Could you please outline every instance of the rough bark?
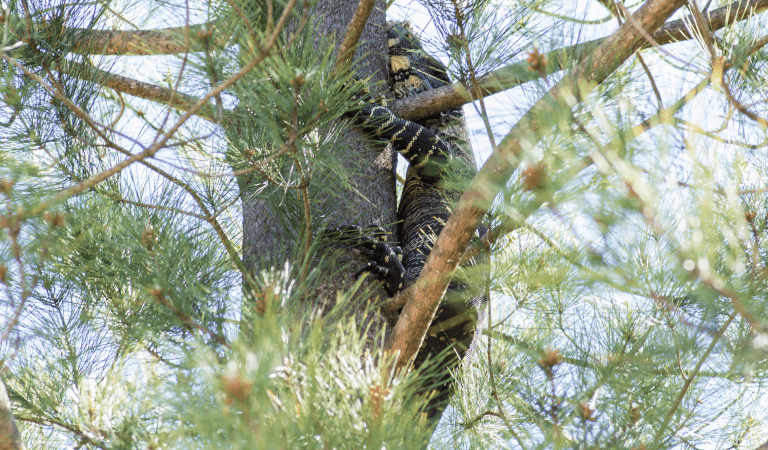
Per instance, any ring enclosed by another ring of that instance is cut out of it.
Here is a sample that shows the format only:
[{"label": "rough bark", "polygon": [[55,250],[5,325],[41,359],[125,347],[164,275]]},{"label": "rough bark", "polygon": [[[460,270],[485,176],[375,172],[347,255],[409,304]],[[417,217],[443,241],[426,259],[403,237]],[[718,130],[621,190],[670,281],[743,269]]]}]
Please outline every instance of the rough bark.
[{"label": "rough bark", "polygon": [[[394,157],[391,151],[382,153],[380,149],[373,149],[370,142],[359,130],[347,127],[339,138],[337,148],[345,161],[370,161],[370,164],[352,165],[351,181],[361,194],[341,189],[333,195],[322,194],[315,190],[313,197],[318,203],[314,204],[313,214],[322,215],[328,227],[346,224],[359,224],[365,226],[369,224],[388,225],[394,224],[396,220],[395,180],[393,171]],[[267,266],[282,267],[299,240],[298,230],[286,230],[280,223],[265,201],[247,191],[241,192],[243,203],[243,255],[247,265],[253,270]],[[385,82],[387,59],[384,6],[383,2],[378,1],[364,29],[354,57],[358,61],[360,77],[372,76],[372,83]],[[337,44],[341,41],[357,7],[357,1],[338,2],[330,0],[322,0],[315,7],[311,16],[322,19],[322,29],[336,38]],[[336,292],[350,286],[350,275],[346,274],[329,279],[317,295],[322,303],[330,305],[335,300]],[[318,173],[312,180],[312,186],[328,186],[341,185],[330,173]],[[356,256],[348,254],[337,263],[344,264]],[[395,232],[394,226],[388,226],[389,231]],[[316,42],[320,45],[319,36]]]},{"label": "rough bark", "polygon": [[131,55],[138,56],[145,55],[178,54],[200,50],[203,46],[202,36],[209,35],[213,38],[214,45],[224,45],[226,36],[222,35],[214,22],[183,27],[175,27],[163,29],[130,31],[102,30],[68,29],[72,40],[75,44],[72,48],[72,52],[84,54],[119,55]]}]

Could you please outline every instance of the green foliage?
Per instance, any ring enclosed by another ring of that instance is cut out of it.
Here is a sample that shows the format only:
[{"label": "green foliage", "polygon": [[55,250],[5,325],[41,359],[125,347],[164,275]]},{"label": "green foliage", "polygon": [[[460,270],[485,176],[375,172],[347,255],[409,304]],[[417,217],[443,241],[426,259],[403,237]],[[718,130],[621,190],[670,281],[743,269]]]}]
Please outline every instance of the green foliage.
[{"label": "green foliage", "polygon": [[[29,448],[423,448],[428,441],[434,448],[756,448],[766,436],[768,278],[766,170],[764,17],[759,15],[715,32],[712,54],[704,38],[641,51],[583,99],[564,92],[556,112],[527,118],[538,124],[509,163],[520,165],[493,205],[486,222],[495,233],[486,267],[463,268],[456,278],[491,295],[487,328],[459,373],[451,407],[435,433],[420,413],[425,401],[415,396],[430,370],[389,378],[376,292],[361,280],[336,284],[360,267],[336,262],[328,244],[314,239],[341,202],[368,202],[351,178],[371,161],[339,149],[344,115],[361,95],[355,74],[336,74],[333,42],[300,2],[290,14],[289,28],[268,45],[288,2],[235,1],[183,4],[153,1],[134,8],[117,3],[79,4],[28,0],[3,3],[0,126],[0,375],[8,388],[17,424]],[[429,2],[418,7],[432,17],[439,36],[431,38],[457,80],[469,81],[501,67],[523,80],[546,74],[496,103],[487,98],[470,121],[473,138],[482,126],[497,138],[562,78],[542,53],[609,34],[616,20],[596,1],[586,12],[552,2]],[[186,22],[210,24],[188,35],[192,51],[164,57],[116,57],[73,54],[72,32],[178,25]],[[212,93],[208,118],[180,121],[184,111],[128,96],[124,87],[106,88],[107,70],[192,96],[202,96],[239,76],[225,91]],[[244,261],[243,200],[263,203],[278,225],[273,250]],[[581,61],[565,58],[565,69]]]},{"label": "green foliage", "polygon": [[[53,436],[62,443],[78,441],[101,448],[133,448],[144,445],[159,448],[323,448],[327,445],[343,448],[394,446],[400,448],[415,448],[428,439],[430,432],[409,399],[416,378],[411,376],[385,388],[377,362],[382,358],[381,350],[365,348],[365,333],[352,322],[329,321],[316,313],[308,315],[293,312],[290,271],[262,274],[273,300],[282,306],[251,317],[253,333],[242,334],[224,349],[214,350],[200,333],[187,339],[185,348],[161,357],[148,346],[143,350],[140,342],[116,352],[115,343],[102,342],[100,360],[110,353],[112,361],[107,367],[81,367],[85,359],[93,357],[98,348],[83,349],[82,353],[66,355],[68,361],[79,368],[79,378],[49,350],[40,349],[39,357],[16,369],[14,376],[6,379],[12,399],[24,399],[16,411],[17,417],[47,417],[50,423],[66,425],[68,430]],[[41,337],[45,340],[81,338],[89,331],[81,329],[96,318],[80,319],[80,327],[58,327],[55,333]],[[70,385],[64,393],[56,387]],[[340,307],[349,301],[340,298]]]}]

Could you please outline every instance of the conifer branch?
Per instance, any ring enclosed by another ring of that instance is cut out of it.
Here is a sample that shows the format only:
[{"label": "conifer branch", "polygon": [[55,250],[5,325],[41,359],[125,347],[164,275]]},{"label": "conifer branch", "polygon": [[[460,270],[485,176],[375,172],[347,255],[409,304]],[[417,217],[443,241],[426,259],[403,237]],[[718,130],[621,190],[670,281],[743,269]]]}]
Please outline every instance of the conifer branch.
[{"label": "conifer branch", "polygon": [[[519,212],[519,216],[506,220],[489,231],[481,240],[479,245],[470,245],[465,251],[461,259],[461,265],[475,257],[485,249],[489,249],[502,237],[520,228],[528,217],[540,208],[550,197],[548,193],[558,189],[568,182],[572,180],[583,170],[593,164],[596,155],[594,152],[588,156],[570,165],[567,171],[548,183],[545,190],[538,195]],[[642,122],[626,130],[620,140],[624,142],[632,141],[644,133],[659,125],[670,124],[669,120],[674,120],[674,124],[681,121],[673,118],[684,106],[688,104],[711,84],[710,78],[706,77],[673,104],[668,107],[662,108],[655,114]],[[738,145],[747,145],[742,143],[729,142]],[[595,145],[599,145],[596,140]]]},{"label": "conifer branch", "polygon": [[[290,0],[286,6],[274,30],[264,41],[260,52],[231,77],[214,87],[204,96],[191,105],[172,127],[150,146],[140,153],[133,154],[110,168],[99,173],[90,178],[61,191],[58,195],[41,203],[34,208],[26,212],[25,217],[32,217],[40,214],[52,206],[93,187],[120,172],[135,162],[142,162],[154,156],[156,152],[165,146],[168,141],[189,118],[208,107],[211,99],[223,92],[262,62],[277,44],[277,40],[298,0]],[[86,113],[70,102],[62,93],[61,89],[57,89],[44,83],[42,79],[3,53],[2,57],[50,92],[58,99],[65,102],[103,138],[108,141],[99,128]],[[228,241],[215,220],[209,221],[214,227],[226,246]],[[238,267],[245,275],[247,272],[239,259],[234,260],[239,263]],[[230,253],[237,254],[231,246],[227,246]],[[112,144],[113,147],[119,149],[119,146]]]},{"label": "conifer branch", "polygon": [[[62,61],[53,70],[87,81],[94,82],[121,93],[167,105],[172,101],[171,106],[179,111],[186,111],[199,100],[198,98],[164,87],[126,77],[93,67],[89,67],[85,70],[82,69],[83,64],[70,61]],[[213,108],[209,105],[203,107],[198,114],[201,117],[213,122],[215,120]]]},{"label": "conifer branch", "polygon": [[[188,109],[166,133],[151,146],[139,153],[127,158],[110,168],[82,182],[63,190],[55,197],[41,203],[29,211],[24,217],[36,216],[52,206],[59,203],[88,189],[118,173],[133,163],[153,157],[155,153],[165,146],[168,141],[188,119],[204,108],[208,106],[210,99],[223,92],[256,67],[265,59],[276,44],[279,34],[298,0],[290,0],[278,22],[277,28],[265,41],[261,51],[244,66],[228,79],[212,89]],[[33,79],[60,100],[67,101],[61,92],[47,85],[36,75],[4,54],[3,58]],[[98,126],[92,125],[93,129],[98,131]],[[86,114],[84,120],[91,120]]]},{"label": "conifer branch", "polygon": [[633,20],[626,23],[602,42],[598,48],[531,108],[498,146],[464,193],[440,235],[415,285],[412,297],[408,299],[386,345],[387,351],[398,355],[396,366],[397,370],[408,367],[417,353],[449,283],[451,275],[456,268],[468,243],[494,199],[519,164],[523,143],[534,145],[540,139],[541,117],[554,114],[560,108],[571,108],[612,73],[637,50],[647,44],[642,33],[653,33],[678,9],[684,4],[684,0],[647,0],[633,16]]},{"label": "conifer branch", "polygon": [[[548,183],[546,190],[540,193],[521,210],[517,216],[504,221],[497,226],[489,230],[479,243],[470,243],[462,255],[459,265],[463,265],[473,258],[477,257],[481,252],[490,250],[493,245],[501,238],[525,225],[525,220],[551,198],[548,193],[558,189],[568,182],[572,180],[585,169],[592,165],[596,156],[595,152],[569,165],[568,170],[562,173]],[[648,118],[641,123],[625,131],[620,141],[628,142],[659,125],[670,124],[666,121],[671,118],[706,88],[711,83],[708,77],[704,79],[672,105],[668,107],[660,109],[658,113]],[[380,312],[388,318],[397,319],[397,313],[413,295],[416,288],[414,284],[400,292],[393,298],[379,306]]]},{"label": "conifer branch", "polygon": [[[174,54],[204,50],[206,40],[215,45],[226,46],[229,38],[221,33],[215,21],[203,24],[152,30],[124,31],[90,30],[78,28],[67,28],[68,40],[75,43],[71,49],[74,53],[110,55],[151,55]],[[388,107],[399,117],[410,120],[417,120],[439,112],[457,108],[474,100],[471,91],[477,95],[488,96],[540,78],[542,73],[530,70],[528,61],[520,61],[494,71],[478,79],[476,85],[468,88],[459,82],[414,96],[392,101]],[[666,23],[651,35],[656,44],[661,45],[693,39],[685,24],[697,19],[699,24],[705,15],[705,24],[712,32],[768,9],[768,0],[741,0],[707,13]],[[101,77],[104,86],[140,98],[166,104],[174,97],[174,108],[184,112],[198,101],[195,97],[163,87],[114,74],[100,69],[92,68],[91,73]],[[340,47],[340,55],[336,63],[336,71],[341,70],[351,59],[353,54],[350,50],[357,42],[373,6],[373,0],[361,0],[357,10],[350,24]],[[548,63],[545,75],[564,70],[572,60],[580,61],[603,42],[604,38],[544,53],[543,57]],[[56,69],[79,78],[79,70],[74,70],[77,63],[68,61]],[[211,107],[204,107],[196,114],[210,121],[216,121]],[[190,37],[188,46],[185,42],[185,36]]]},{"label": "conifer branch", "polygon": [[174,314],[190,331],[197,330],[207,335],[217,343],[227,348],[231,348],[230,344],[224,336],[211,330],[202,324],[196,321],[190,316],[182,311],[174,305],[171,301],[167,299],[166,293],[159,289],[150,291],[150,295],[154,298],[161,304],[173,312]]},{"label": "conifer branch", "polygon": [[81,446],[87,443],[97,449],[99,445],[99,441],[95,440],[93,431],[97,431],[103,435],[107,434],[102,429],[94,430],[90,428],[86,430],[79,426],[71,423],[67,420],[60,417],[53,417],[45,413],[41,413],[40,417],[18,415],[17,421],[21,422],[32,423],[39,425],[67,431],[71,433],[78,438]]},{"label": "conifer branch", "polygon": [[654,436],[654,442],[660,443],[664,432],[688,391],[694,379],[700,375],[700,370],[717,344],[720,340],[725,332],[737,315],[737,312],[733,312],[728,318],[713,338],[709,345],[691,372],[686,376],[684,385],[664,419],[661,425]]},{"label": "conifer branch", "polygon": [[[470,91],[479,91],[485,97],[537,79],[542,75],[538,71],[528,70],[530,65],[527,61],[518,61],[479,78],[479,89],[466,86],[459,82],[413,96],[391,101],[388,107],[396,116],[409,120],[418,120],[443,111],[458,108],[473,101]],[[705,14],[706,23],[712,32],[716,31],[726,26],[749,18],[768,9],[768,0],[740,0]],[[548,63],[544,73],[548,75],[566,69],[572,61],[582,61],[608,38],[602,38],[591,41],[566,47],[548,52],[542,55]],[[694,38],[686,27],[686,23],[692,23],[693,17],[668,22],[651,34],[654,44],[663,45],[688,40]],[[638,50],[650,47],[651,42],[644,42]]]}]

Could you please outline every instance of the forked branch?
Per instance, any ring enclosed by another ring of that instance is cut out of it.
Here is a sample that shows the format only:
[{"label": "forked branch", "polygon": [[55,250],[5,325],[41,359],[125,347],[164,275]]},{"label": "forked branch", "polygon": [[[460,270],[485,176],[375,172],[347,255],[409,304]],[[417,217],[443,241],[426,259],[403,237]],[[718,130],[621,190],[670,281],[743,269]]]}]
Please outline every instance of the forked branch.
[{"label": "forked branch", "polygon": [[[520,61],[489,73],[478,80],[479,89],[468,87],[458,82],[451,85],[427,91],[418,95],[393,101],[387,106],[399,117],[410,120],[416,120],[427,117],[443,111],[458,108],[465,104],[474,101],[469,91],[481,93],[483,97],[507,90],[530,81],[540,78],[541,74],[537,71],[530,70],[528,61]],[[704,17],[709,28],[713,32],[731,24],[744,20],[768,9],[768,0],[740,0],[705,14]],[[545,53],[544,58],[548,61],[546,75],[566,69],[572,61],[582,61],[594,52],[607,38],[603,38],[570,46]],[[656,46],[694,39],[686,24],[694,23],[694,18],[689,17],[666,23],[650,34]],[[639,49],[650,47],[650,42],[643,42]]]},{"label": "forked branch", "polygon": [[[199,43],[198,34],[205,32],[216,45],[226,45],[227,40],[219,31],[215,24],[204,24],[195,26],[139,31],[113,31],[91,30],[90,40],[75,46],[73,51],[81,53],[113,55],[138,55],[177,54],[195,50]],[[461,83],[457,83],[391,102],[388,106],[398,117],[410,120],[417,120],[444,111],[457,108],[473,101],[470,89],[483,98],[542,77],[538,71],[528,70],[529,62],[520,61],[489,73],[478,80],[479,88],[468,88]],[[715,31],[764,11],[768,8],[768,0],[740,0],[703,15],[709,28]],[[114,90],[141,98],[166,104],[172,94],[171,89],[101,71],[106,85]],[[606,39],[603,38],[551,51],[543,55],[548,62],[546,75],[566,69],[570,61],[580,61],[593,52]],[[694,39],[686,25],[692,23],[693,17],[668,22],[650,35],[657,45],[661,45]],[[352,20],[341,48],[350,49],[359,37],[359,20]],[[195,103],[196,99],[191,96],[177,93],[174,108],[184,109]],[[345,65],[347,52],[341,51],[337,66],[338,70]],[[213,117],[210,108],[203,108],[199,114],[210,121]],[[192,48],[184,44],[183,33],[190,33]],[[358,11],[361,18],[367,12],[360,7],[370,2],[361,0]],[[72,36],[85,33],[85,30],[73,29]],[[645,42],[640,48],[648,47],[649,43]]]}]

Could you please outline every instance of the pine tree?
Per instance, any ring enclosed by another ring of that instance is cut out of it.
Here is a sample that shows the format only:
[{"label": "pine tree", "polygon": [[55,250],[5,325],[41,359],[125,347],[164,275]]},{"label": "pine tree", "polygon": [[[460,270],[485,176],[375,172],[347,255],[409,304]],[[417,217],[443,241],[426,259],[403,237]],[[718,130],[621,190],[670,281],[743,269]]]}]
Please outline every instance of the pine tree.
[{"label": "pine tree", "polygon": [[[766,277],[764,175],[766,139],[764,0],[702,5],[678,0],[649,0],[639,6],[597,1],[586,9],[540,0],[508,5],[486,0],[425,0],[415,8],[429,16],[437,36],[419,30],[426,49],[443,60],[456,84],[386,104],[399,117],[415,120],[472,103],[490,151],[477,175],[466,185],[417,282],[391,300],[373,276],[353,277],[367,259],[347,245],[328,239],[322,230],[344,225],[378,225],[395,232],[397,192],[394,153],[348,120],[361,101],[387,92],[385,2],[271,1],[100,3],[89,4],[23,0],[3,3],[0,199],[0,273],[3,326],[0,340],[0,448],[421,448],[427,445],[450,448],[755,448],[766,439]],[[451,279],[484,291],[489,300],[482,336],[454,382],[451,406],[439,426],[425,417],[435,365],[407,372]],[[510,95],[507,105],[492,105],[489,95]],[[479,225],[490,230],[481,240],[470,241]],[[482,253],[485,263],[469,267],[463,262]]]}]

